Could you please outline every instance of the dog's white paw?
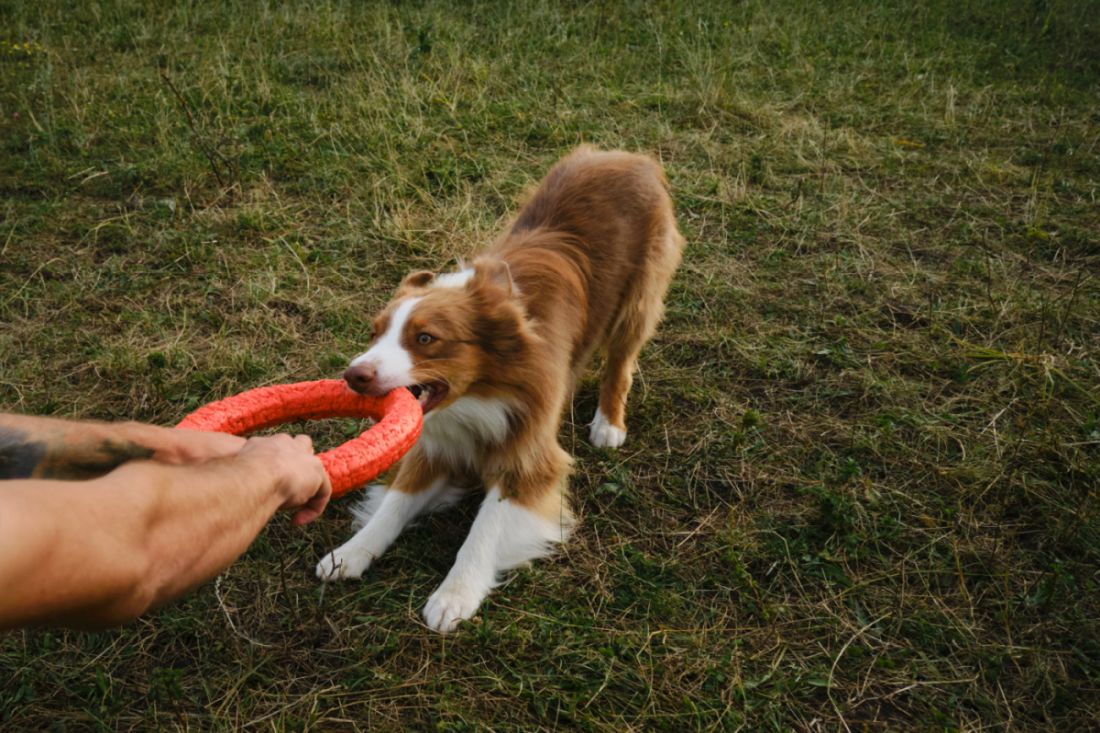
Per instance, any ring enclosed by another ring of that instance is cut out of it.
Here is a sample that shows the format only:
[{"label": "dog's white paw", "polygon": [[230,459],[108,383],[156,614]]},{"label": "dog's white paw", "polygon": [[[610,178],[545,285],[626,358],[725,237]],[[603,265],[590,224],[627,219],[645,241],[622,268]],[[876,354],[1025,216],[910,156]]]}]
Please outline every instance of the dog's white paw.
[{"label": "dog's white paw", "polygon": [[373,558],[370,553],[348,546],[349,542],[325,556],[316,566],[316,576],[323,581],[328,581],[354,579],[359,579],[369,567]]},{"label": "dog's white paw", "polygon": [[590,441],[594,446],[604,448],[618,448],[624,443],[626,436],[626,430],[615,426],[610,423],[600,409],[598,409],[590,426]]},{"label": "dog's white paw", "polygon": [[428,626],[437,632],[446,633],[454,631],[460,622],[472,617],[488,592],[457,584],[445,585],[441,586],[432,594],[423,610],[423,616]]}]

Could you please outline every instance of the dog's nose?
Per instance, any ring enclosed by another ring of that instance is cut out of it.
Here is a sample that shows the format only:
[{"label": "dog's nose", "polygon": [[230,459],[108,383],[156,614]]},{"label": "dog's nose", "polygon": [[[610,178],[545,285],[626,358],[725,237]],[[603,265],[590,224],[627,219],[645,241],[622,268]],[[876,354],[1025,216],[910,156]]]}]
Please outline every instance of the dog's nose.
[{"label": "dog's nose", "polygon": [[376,374],[376,370],[373,366],[366,364],[359,364],[351,366],[344,372],[343,377],[351,389],[360,394],[369,394],[374,382]]}]

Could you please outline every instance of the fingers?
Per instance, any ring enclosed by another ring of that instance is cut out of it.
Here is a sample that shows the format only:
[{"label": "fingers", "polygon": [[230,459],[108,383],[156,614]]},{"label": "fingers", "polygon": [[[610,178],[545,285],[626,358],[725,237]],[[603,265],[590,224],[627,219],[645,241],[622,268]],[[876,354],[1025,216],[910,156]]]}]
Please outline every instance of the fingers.
[{"label": "fingers", "polygon": [[293,516],[292,521],[292,526],[298,527],[310,523],[322,515],[324,510],[324,506],[316,506],[313,501],[296,511]]},{"label": "fingers", "polygon": [[277,484],[276,489],[283,495],[284,499],[280,509],[294,511],[292,522],[294,526],[301,526],[314,520],[323,513],[332,495],[331,482],[320,460],[314,453],[312,439],[307,435],[292,435],[281,433],[276,435],[249,438],[239,455],[246,456],[259,461],[273,473]]},{"label": "fingers", "polygon": [[271,436],[250,438],[240,455],[252,454],[270,468],[276,477],[277,487],[284,497],[281,509],[294,511],[293,524],[299,526],[308,523],[322,514],[331,496],[332,490],[330,480],[319,458],[314,454],[312,440],[308,435],[293,436],[284,433]]},{"label": "fingers", "polygon": [[313,521],[322,515],[330,497],[330,492],[325,492],[317,495],[303,506],[296,510],[292,519],[292,526],[302,526]]},{"label": "fingers", "polygon": [[311,522],[322,515],[332,495],[332,489],[330,480],[327,474],[322,469],[323,482],[319,491],[303,506],[296,511],[292,520],[292,526],[302,526]]},{"label": "fingers", "polygon": [[322,513],[307,507],[304,508],[297,510],[293,516],[291,522],[292,526],[298,527],[303,526],[317,519]]}]

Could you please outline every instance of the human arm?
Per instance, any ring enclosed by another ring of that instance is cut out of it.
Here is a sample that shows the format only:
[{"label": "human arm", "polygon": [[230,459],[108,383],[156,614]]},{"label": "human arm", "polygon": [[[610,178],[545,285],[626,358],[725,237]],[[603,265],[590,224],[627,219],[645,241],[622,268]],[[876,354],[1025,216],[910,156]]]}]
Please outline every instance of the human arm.
[{"label": "human arm", "polygon": [[169,464],[186,464],[234,455],[245,443],[244,438],[220,433],[166,428],[134,422],[112,423],[0,414],[0,479],[40,478],[47,479],[84,479],[100,476],[131,460],[150,459]]},{"label": "human arm", "polygon": [[320,515],[332,489],[307,437],[275,436],[250,439],[236,456],[188,466],[171,466],[148,461],[130,461],[102,477],[88,481],[12,480],[0,486],[0,629],[41,622],[92,628],[121,623],[182,594],[217,574],[239,556],[278,509],[299,509],[294,522],[301,524]]}]

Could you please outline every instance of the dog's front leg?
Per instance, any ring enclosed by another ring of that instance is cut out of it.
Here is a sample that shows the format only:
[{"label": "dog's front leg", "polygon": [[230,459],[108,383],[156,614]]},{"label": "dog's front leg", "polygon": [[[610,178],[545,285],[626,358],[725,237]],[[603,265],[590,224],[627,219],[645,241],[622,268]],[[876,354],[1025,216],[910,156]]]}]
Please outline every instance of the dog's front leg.
[{"label": "dog's front leg", "polygon": [[429,628],[444,633],[453,631],[460,621],[470,618],[497,582],[500,573],[550,553],[555,544],[565,540],[571,526],[571,516],[560,491],[547,492],[534,506],[503,497],[499,487],[492,487],[486,495],[468,536],[457,554],[456,561],[443,582],[430,597],[422,613]]},{"label": "dog's front leg", "polygon": [[456,490],[450,486],[446,477],[440,477],[431,482],[428,487],[415,492],[383,487],[372,487],[372,491],[382,490],[381,497],[370,496],[360,515],[369,514],[360,530],[347,542],[324,557],[316,566],[316,574],[321,580],[358,579],[366,570],[392,543],[410,521],[423,512],[437,507],[442,503],[450,502]]}]

